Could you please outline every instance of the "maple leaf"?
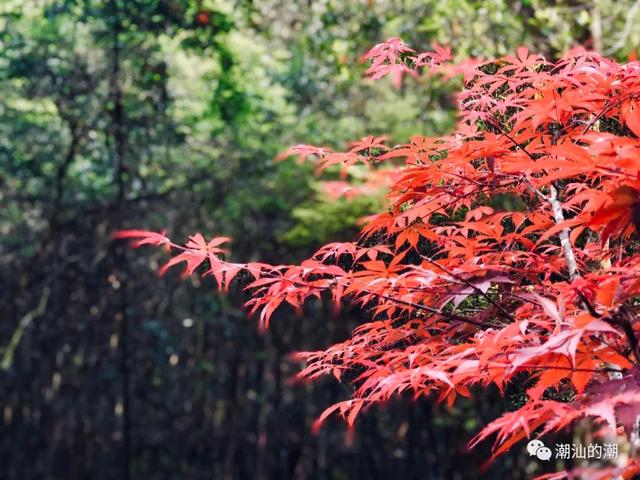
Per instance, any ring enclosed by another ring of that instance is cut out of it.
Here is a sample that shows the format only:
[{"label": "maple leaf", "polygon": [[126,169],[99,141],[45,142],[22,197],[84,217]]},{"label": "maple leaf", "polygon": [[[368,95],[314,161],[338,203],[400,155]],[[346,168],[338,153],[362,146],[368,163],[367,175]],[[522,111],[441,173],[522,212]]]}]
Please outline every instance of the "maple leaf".
[{"label": "maple leaf", "polygon": [[640,231],[640,190],[634,186],[627,185],[623,185],[608,193],[609,199],[610,200],[607,204],[595,211],[587,225],[591,227],[605,225],[601,238],[602,244],[606,243],[610,236],[624,231],[632,222]]},{"label": "maple leaf", "polygon": [[230,237],[214,237],[211,241],[207,242],[201,234],[196,234],[191,236],[186,244],[183,252],[169,260],[160,270],[160,274],[164,274],[170,268],[182,262],[186,262],[187,264],[185,271],[189,276],[208,258],[213,265],[217,259],[216,254],[222,253],[226,250],[217,247],[220,245],[229,241]]},{"label": "maple leaf", "polygon": [[294,156],[298,157],[299,162],[307,158],[312,156],[320,158],[320,159],[331,153],[330,149],[318,147],[311,145],[300,144],[291,147],[284,151],[279,154],[276,158],[276,160],[283,160],[288,157]]},{"label": "maple leaf", "polygon": [[166,237],[165,232],[160,233],[156,232],[140,230],[120,230],[122,231],[117,231],[112,234],[112,238],[115,240],[122,239],[138,239],[132,242],[132,246],[135,248],[145,245],[152,245],[156,246],[167,245],[171,245],[170,239]]},{"label": "maple leaf", "polygon": [[[267,328],[276,311],[286,305],[300,311],[307,299],[330,299],[335,309],[347,301],[363,310],[362,321],[347,340],[296,357],[307,362],[297,378],[312,380],[327,374],[337,381],[352,383],[351,398],[327,408],[315,424],[316,429],[332,414],[344,418],[350,428],[365,408],[407,391],[416,398],[432,394],[436,400],[449,403],[494,384],[503,395],[508,381],[527,385],[525,403],[488,424],[469,442],[472,447],[495,435],[491,461],[524,439],[555,432],[584,417],[613,432],[620,424],[630,436],[640,416],[640,353],[638,324],[640,284],[640,245],[634,232],[640,231],[640,89],[637,64],[622,65],[580,48],[552,63],[524,48],[502,59],[442,66],[451,56],[450,50],[434,44],[432,52],[417,52],[396,37],[373,47],[364,58],[371,63],[366,75],[374,79],[391,75],[397,87],[405,75],[420,76],[420,72],[465,73],[465,84],[458,96],[459,119],[454,132],[434,139],[416,135],[408,143],[390,148],[379,135],[356,140],[345,152],[298,144],[278,156],[312,159],[319,173],[335,165],[341,169],[342,181],[330,180],[326,192],[370,195],[374,186],[388,186],[386,209],[365,219],[359,238],[322,246],[310,258],[289,266],[231,262],[223,259],[221,247],[229,238],[193,235],[184,246],[173,243],[163,233],[129,230],[115,233],[113,238],[133,240],[133,246],[160,245],[172,255],[161,271],[186,262],[185,272],[211,275],[224,290],[241,271],[249,275],[247,308],[258,317],[259,328]],[[357,184],[347,181],[346,170],[358,162],[365,163],[368,179]],[[639,466],[631,460],[625,468],[598,470],[604,474],[637,471]],[[551,390],[566,401],[549,400]],[[377,166],[387,159],[385,171]]]}]

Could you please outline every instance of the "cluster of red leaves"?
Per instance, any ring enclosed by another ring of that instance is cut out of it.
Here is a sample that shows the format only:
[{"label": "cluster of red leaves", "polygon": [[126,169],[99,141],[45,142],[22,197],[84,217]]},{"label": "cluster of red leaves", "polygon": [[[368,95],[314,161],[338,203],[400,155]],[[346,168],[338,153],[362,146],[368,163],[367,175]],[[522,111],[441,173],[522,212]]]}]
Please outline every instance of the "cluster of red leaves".
[{"label": "cluster of red leaves", "polygon": [[[327,373],[354,385],[353,398],[328,408],[318,422],[335,412],[352,424],[361,409],[407,390],[417,397],[434,393],[442,400],[453,402],[457,395],[469,396],[471,387],[495,385],[501,390],[514,379],[524,384],[529,402],[488,424],[471,442],[472,446],[495,433],[494,458],[525,437],[556,431],[585,416],[613,432],[632,434],[640,414],[639,324],[640,262],[638,235],[640,220],[640,62],[623,64],[577,49],[554,64],[521,48],[516,55],[464,69],[465,87],[459,96],[460,118],[455,133],[441,138],[414,137],[407,145],[388,146],[383,138],[366,137],[343,153],[301,144],[283,154],[315,158],[321,170],[337,163],[345,169],[357,162],[386,164],[394,173],[386,211],[369,218],[357,241],[326,245],[299,265],[238,264],[221,259],[219,245],[228,239],[193,236],[184,247],[173,243],[161,233],[124,231],[116,235],[180,251],[166,266],[185,261],[190,274],[200,265],[224,288],[242,270],[252,275],[250,306],[265,329],[273,312],[284,303],[299,309],[308,297],[329,298],[337,305],[348,299],[370,313],[349,339],[323,351],[299,353],[308,364],[299,376],[312,379]],[[435,70],[450,54],[439,47],[434,53],[417,54],[397,39],[377,46],[369,53],[371,77],[414,73],[424,66]],[[638,468],[632,460],[626,473]]]},{"label": "cluster of red leaves", "polygon": [[390,74],[396,87],[400,87],[404,74],[416,77],[421,68],[425,67],[431,72],[436,71],[443,63],[451,59],[451,50],[434,43],[433,51],[418,53],[408,46],[400,38],[392,38],[375,46],[365,55],[362,60],[369,60],[371,64],[366,73],[372,79],[378,79]]}]

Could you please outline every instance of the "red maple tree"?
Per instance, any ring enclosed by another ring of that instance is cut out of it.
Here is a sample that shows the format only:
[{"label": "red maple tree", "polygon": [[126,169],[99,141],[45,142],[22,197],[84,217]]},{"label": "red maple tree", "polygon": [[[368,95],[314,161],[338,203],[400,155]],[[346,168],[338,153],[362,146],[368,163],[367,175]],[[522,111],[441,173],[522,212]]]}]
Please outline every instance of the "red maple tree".
[{"label": "red maple tree", "polygon": [[[299,144],[283,154],[312,158],[321,170],[337,164],[344,170],[358,161],[392,177],[387,210],[369,218],[357,241],[327,244],[297,266],[226,262],[221,245],[230,239],[220,236],[209,241],[197,233],[182,247],[162,234],[143,231],[119,231],[115,237],[136,239],[135,245],[163,245],[176,254],[163,269],[186,261],[186,273],[212,275],[223,290],[242,271],[251,275],[249,308],[259,315],[260,325],[266,329],[273,312],[284,303],[299,309],[308,297],[327,298],[337,305],[350,300],[371,313],[348,340],[320,351],[297,354],[308,363],[299,375],[310,380],[327,373],[354,385],[352,398],[326,409],[317,424],[336,412],[352,425],[361,409],[408,390],[416,397],[433,394],[450,403],[459,395],[469,396],[471,387],[495,385],[501,390],[516,377],[526,387],[527,403],[486,425],[470,443],[471,447],[495,434],[492,460],[526,437],[540,437],[588,417],[603,430],[632,437],[637,448],[640,411],[640,348],[638,344],[640,293],[640,62],[622,64],[578,48],[554,63],[521,47],[515,55],[488,62],[448,66],[449,51],[437,45],[432,53],[417,53],[397,38],[373,47],[366,58],[372,62],[367,73],[375,79],[390,74],[398,84],[405,74],[416,76],[438,70],[445,74],[464,73],[464,88],[459,95],[459,123],[452,135],[437,138],[413,137],[407,145],[389,146],[383,138],[365,137],[345,152]],[[626,465],[597,470],[598,475],[631,477],[640,470],[632,455]]]}]

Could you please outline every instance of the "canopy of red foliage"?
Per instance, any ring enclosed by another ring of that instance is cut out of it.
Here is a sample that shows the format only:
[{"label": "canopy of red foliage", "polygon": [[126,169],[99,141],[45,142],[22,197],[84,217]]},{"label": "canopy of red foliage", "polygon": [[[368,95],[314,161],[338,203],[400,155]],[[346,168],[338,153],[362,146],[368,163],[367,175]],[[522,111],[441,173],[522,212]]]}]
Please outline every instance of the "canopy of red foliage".
[{"label": "canopy of red foliage", "polygon": [[[471,442],[471,446],[495,434],[494,458],[524,438],[559,430],[586,416],[615,433],[633,435],[640,412],[640,350],[638,345],[640,281],[640,62],[623,64],[577,49],[555,63],[520,48],[515,55],[484,63],[471,62],[457,68],[444,65],[451,53],[437,45],[433,53],[417,53],[397,38],[376,46],[366,57],[372,62],[368,74],[374,78],[392,75],[397,84],[405,74],[462,71],[466,80],[458,98],[460,114],[456,132],[442,138],[413,137],[407,145],[389,146],[383,138],[369,137],[357,142],[345,153],[300,144],[284,154],[311,158],[322,169],[338,164],[345,168],[357,162],[393,172],[387,211],[369,218],[357,241],[325,245],[299,265],[269,265],[258,263],[234,263],[224,260],[219,246],[229,239],[193,236],[184,247],[170,241],[164,234],[136,231],[118,232],[116,237],[137,239],[137,244],[163,245],[178,253],[166,266],[185,261],[189,275],[201,266],[225,289],[241,270],[251,275],[249,309],[257,313],[265,329],[274,311],[285,303],[299,309],[308,297],[329,298],[337,305],[348,299],[371,313],[346,341],[321,351],[299,353],[308,364],[299,376],[310,379],[327,374],[354,384],[353,398],[328,408],[319,418],[318,425],[333,412],[352,424],[362,409],[406,390],[418,397],[432,393],[451,404],[458,395],[469,396],[471,387],[495,385],[501,390],[516,376],[527,379],[527,403],[490,423]],[[634,459],[611,474],[631,476],[639,471]]]}]

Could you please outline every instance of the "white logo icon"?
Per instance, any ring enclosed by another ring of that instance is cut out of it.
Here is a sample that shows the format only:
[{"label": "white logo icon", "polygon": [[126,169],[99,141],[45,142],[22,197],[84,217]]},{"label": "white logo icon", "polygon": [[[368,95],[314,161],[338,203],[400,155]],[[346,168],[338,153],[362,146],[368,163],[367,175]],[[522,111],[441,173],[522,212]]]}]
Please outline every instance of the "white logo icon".
[{"label": "white logo icon", "polygon": [[530,456],[536,456],[540,460],[547,461],[551,458],[552,454],[551,449],[545,446],[543,442],[537,439],[532,439],[527,445],[527,450]]}]

